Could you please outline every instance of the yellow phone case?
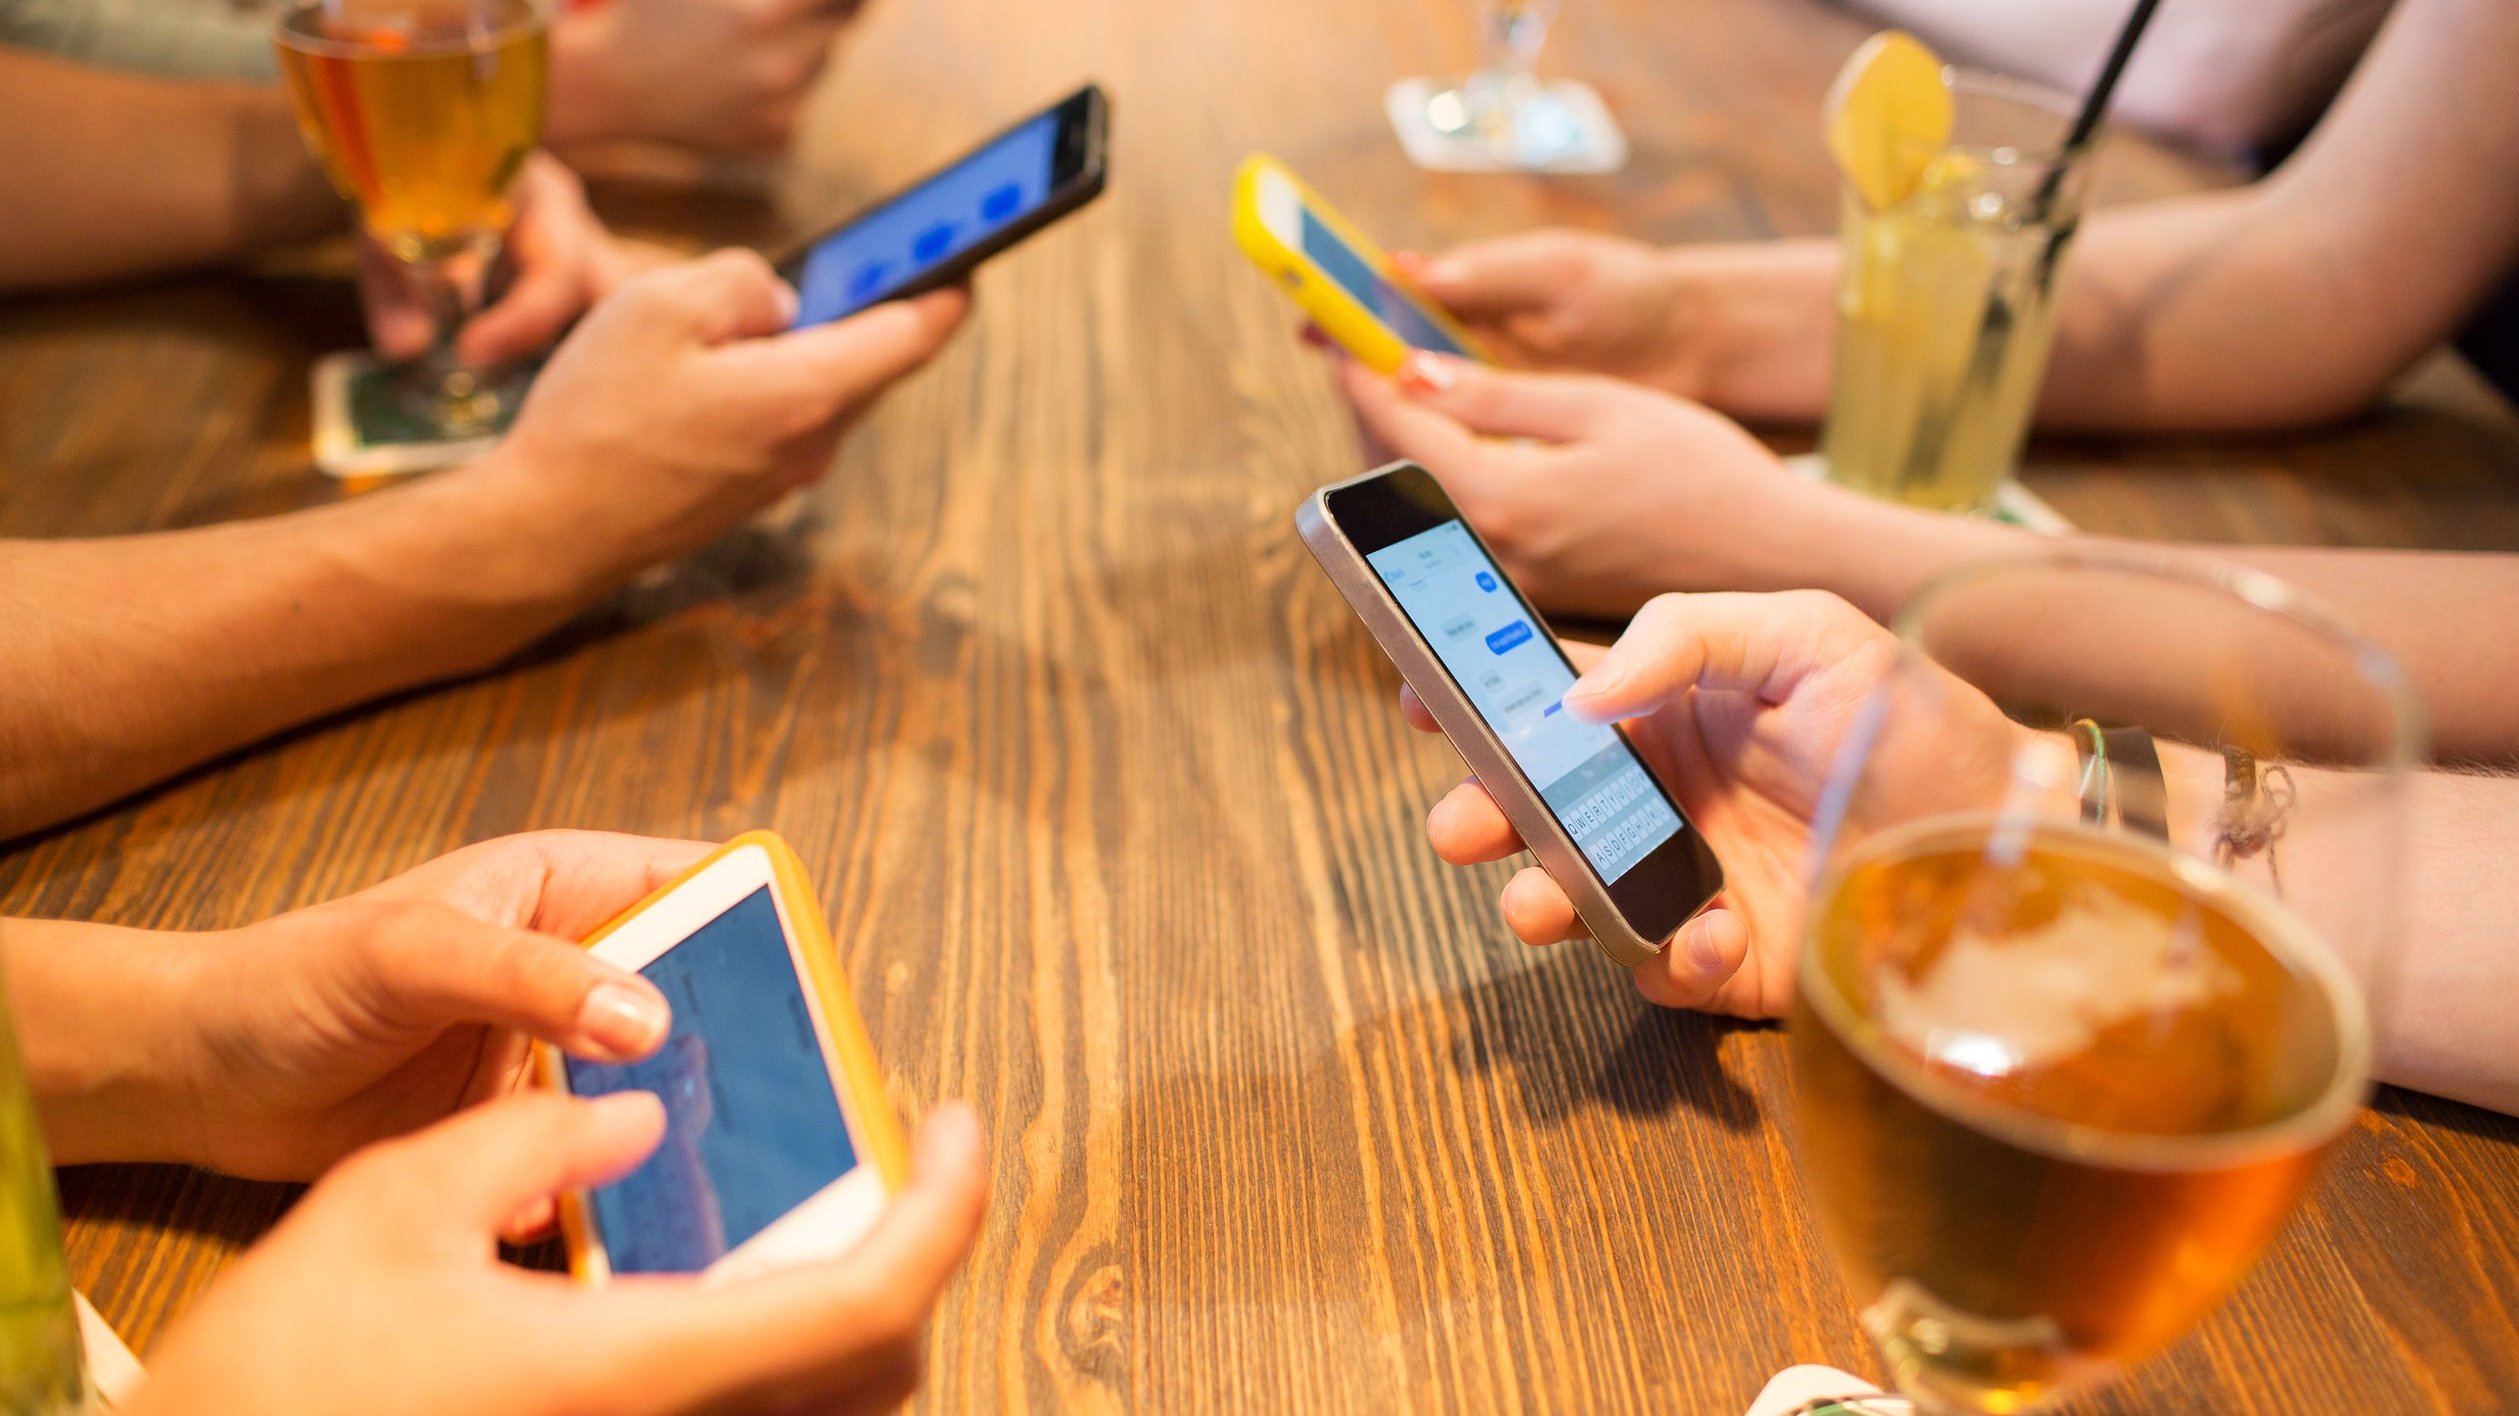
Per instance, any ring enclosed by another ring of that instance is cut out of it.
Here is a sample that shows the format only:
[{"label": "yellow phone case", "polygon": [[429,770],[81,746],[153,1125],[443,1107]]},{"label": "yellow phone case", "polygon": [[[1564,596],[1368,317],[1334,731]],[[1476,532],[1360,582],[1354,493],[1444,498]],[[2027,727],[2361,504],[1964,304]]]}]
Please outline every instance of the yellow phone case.
[{"label": "yellow phone case", "polygon": [[[1292,185],[1309,211],[1363,257],[1376,272],[1405,291],[1407,287],[1393,274],[1388,254],[1327,204],[1289,169],[1267,154],[1255,153],[1245,158],[1235,177],[1232,224],[1237,242],[1255,266],[1289,294],[1316,326],[1366,366],[1386,375],[1395,374],[1411,347],[1373,311],[1324,274],[1307,256],[1284,245],[1264,224],[1256,196],[1263,173],[1274,173]],[[1410,293],[1429,320],[1481,362],[1492,362],[1476,340],[1439,307]]]},{"label": "yellow phone case", "polygon": [[[841,1071],[840,1081],[862,1134],[863,1148],[889,1194],[897,1194],[908,1182],[908,1147],[852,990],[829,938],[826,918],[800,860],[782,838],[768,830],[754,830],[735,837],[580,941],[590,948],[728,854],[747,846],[762,848],[771,861],[773,890],[796,933],[809,977],[830,1028]],[[558,1214],[572,1274],[583,1282],[591,1277],[585,1262],[588,1246],[584,1194],[569,1190],[559,1197]],[[537,1043],[537,1071],[543,1086],[566,1091],[559,1050]]]}]

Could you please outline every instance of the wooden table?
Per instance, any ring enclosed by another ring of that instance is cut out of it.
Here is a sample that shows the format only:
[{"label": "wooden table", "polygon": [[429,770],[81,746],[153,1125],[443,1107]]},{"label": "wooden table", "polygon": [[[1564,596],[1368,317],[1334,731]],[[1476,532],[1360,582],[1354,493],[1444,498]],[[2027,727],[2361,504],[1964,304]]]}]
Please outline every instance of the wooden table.
[{"label": "wooden table", "polygon": [[[1813,1229],[1782,1129],[1788,1086],[1780,1034],[1652,1009],[1593,955],[1512,944],[1490,906],[1502,872],[1445,870],[1421,842],[1420,816],[1459,768],[1392,710],[1393,676],[1310,566],[1288,529],[1299,495],[1358,466],[1350,430],[1282,300],[1244,267],[1223,229],[1228,172],[1246,149],[1272,148],[1390,241],[1427,244],[1558,220],[1674,240],[1829,230],[1835,191],[1813,135],[1819,93],[1864,26],[1801,0],[1587,0],[1569,6],[1550,62],[1599,83],[1635,138],[1636,162],[1615,179],[1428,178],[1404,165],[1379,113],[1388,80],[1465,65],[1471,41],[1458,3],[899,0],[879,7],[821,98],[778,203],[606,191],[619,222],[696,239],[764,238],[841,212],[1089,74],[1117,95],[1116,184],[1101,206],[986,272],[976,325],[867,424],[799,515],[729,541],[629,593],[593,627],[505,672],[343,716],[0,856],[0,908],[168,927],[224,926],[344,892],[472,839],[559,824],[714,837],[769,824],[812,861],[904,1107],[968,1095],[989,1119],[998,1177],[986,1236],[931,1331],[933,1409],[1739,1411],[1768,1374],[1799,1360],[1877,1368]],[[2519,1126],[2470,1109],[2392,1093],[2367,1115],[2275,1252],[2202,1331],[2085,1411],[2480,1412],[2519,1402]],[[345,296],[272,279],[210,278],[0,308],[0,532],[111,533],[270,512],[336,495],[306,464],[306,363],[357,336]],[[2243,443],[2041,447],[2032,481],[2087,527],[2203,538],[2519,548],[2519,428],[2454,365],[2436,367],[2391,411],[2331,434]],[[165,1170],[109,1169],[66,1176],[76,1276],[140,1345],[290,1199],[289,1192]],[[2109,156],[2102,194],[2122,200],[2223,179],[2128,142]]]}]

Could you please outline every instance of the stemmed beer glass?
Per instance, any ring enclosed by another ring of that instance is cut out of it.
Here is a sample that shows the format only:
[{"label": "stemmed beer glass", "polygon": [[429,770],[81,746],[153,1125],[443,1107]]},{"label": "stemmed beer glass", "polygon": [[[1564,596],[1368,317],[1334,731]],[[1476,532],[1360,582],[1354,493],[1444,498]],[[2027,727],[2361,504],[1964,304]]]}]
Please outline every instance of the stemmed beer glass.
[{"label": "stemmed beer glass", "polygon": [[340,194],[356,206],[362,227],[406,270],[434,322],[434,346],[398,377],[404,413],[445,439],[495,431],[523,390],[494,371],[468,366],[453,351],[457,330],[480,306],[486,281],[514,215],[508,190],[541,138],[547,100],[548,12],[543,0],[292,0],[276,22],[275,41],[303,134]]},{"label": "stemmed beer glass", "polygon": [[1825,1231],[1902,1397],[1847,1400],[1845,1411],[2024,1412],[2106,1380],[2179,1338],[2248,1271],[2366,1096],[2397,930],[2404,784],[2425,735],[2419,705],[2395,663],[2289,587],[2261,575],[2067,554],[1965,570],[1919,593],[1900,617],[1901,660],[1857,713],[1818,822],[1817,869],[1791,1024],[1798,1149]]}]

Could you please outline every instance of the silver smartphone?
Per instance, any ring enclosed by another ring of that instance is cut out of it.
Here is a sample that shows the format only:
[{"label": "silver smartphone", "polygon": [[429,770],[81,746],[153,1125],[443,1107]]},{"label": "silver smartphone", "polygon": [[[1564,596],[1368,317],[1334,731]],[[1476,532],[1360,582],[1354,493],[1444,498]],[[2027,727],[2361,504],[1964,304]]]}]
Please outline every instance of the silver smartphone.
[{"label": "silver smartphone", "polygon": [[1542,865],[1565,891],[1600,948],[1617,963],[1634,966],[1654,959],[1678,927],[1709,902],[1722,886],[1722,869],[1703,840],[1618,728],[1580,722],[1562,710],[1561,697],[1577,675],[1547,628],[1430,474],[1414,463],[1400,462],[1315,492],[1296,513],[1301,538]]}]

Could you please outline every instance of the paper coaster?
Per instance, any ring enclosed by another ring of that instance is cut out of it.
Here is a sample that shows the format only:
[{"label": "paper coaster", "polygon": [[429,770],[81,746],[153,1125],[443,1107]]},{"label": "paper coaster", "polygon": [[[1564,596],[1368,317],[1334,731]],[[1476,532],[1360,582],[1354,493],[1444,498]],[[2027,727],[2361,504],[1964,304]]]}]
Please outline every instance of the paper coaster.
[{"label": "paper coaster", "polygon": [[144,1375],[139,1361],[83,1295],[73,1292],[74,1302],[81,1326],[87,1379],[95,1394],[99,1409],[109,1411],[128,1403]]},{"label": "paper coaster", "polygon": [[1411,78],[1394,83],[1386,92],[1386,112],[1409,160],[1432,171],[1477,173],[1528,172],[1568,175],[1604,174],[1621,170],[1628,160],[1628,140],[1598,93],[1589,85],[1569,78],[1548,82],[1522,105],[1515,120],[1520,156],[1500,151],[1476,130],[1447,131],[1436,127],[1428,112],[1429,100],[1455,84],[1432,78]]},{"label": "paper coaster", "polygon": [[[1831,1416],[1909,1416],[1914,1408],[1903,1398],[1885,1395],[1876,1387],[1848,1373],[1827,1366],[1796,1365],[1774,1376],[1753,1402],[1746,1416],[1799,1416],[1817,1409]],[[1833,1397],[1847,1404],[1832,1406],[1827,1404]]]},{"label": "paper coaster", "polygon": [[[2066,535],[2079,528],[2049,503],[2016,480],[2006,480],[1997,493],[1994,507],[1990,514],[1993,519],[2044,535]],[[1815,452],[1787,457],[1781,460],[1788,469],[1808,480],[1818,481],[1826,479],[1826,462]]]}]

